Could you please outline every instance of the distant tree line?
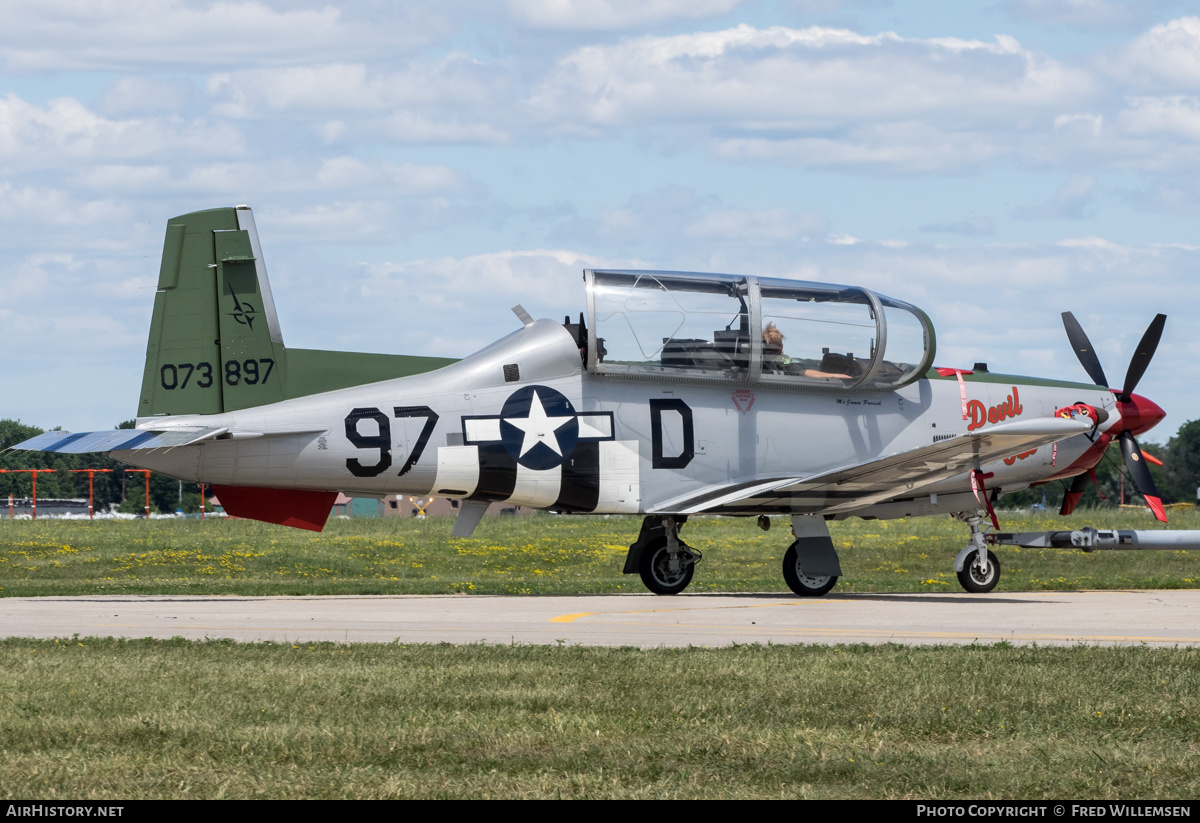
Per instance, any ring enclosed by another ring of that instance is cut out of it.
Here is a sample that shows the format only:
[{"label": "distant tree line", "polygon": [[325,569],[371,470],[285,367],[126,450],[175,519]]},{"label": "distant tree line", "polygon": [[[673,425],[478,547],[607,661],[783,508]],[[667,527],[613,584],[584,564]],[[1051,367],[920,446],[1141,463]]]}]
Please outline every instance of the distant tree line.
[{"label": "distant tree line", "polygon": [[[39,474],[37,481],[38,498],[88,498],[88,475],[71,469],[111,469],[111,473],[95,473],[93,497],[95,512],[107,511],[114,503],[122,512],[139,513],[145,509],[145,482],[142,473],[126,473],[127,465],[118,462],[103,454],[68,454],[21,451],[5,451],[10,447],[44,432],[40,429],[7,419],[0,421],[0,469],[55,469],[55,473]],[[171,513],[181,508],[186,514],[199,511],[200,498],[198,484],[184,482],[182,506],[180,502],[180,482],[153,472],[150,476],[150,503],[152,512]],[[31,491],[31,476],[26,473],[0,473],[0,509],[6,506],[10,493],[16,498],[29,498]],[[114,427],[118,429],[134,429],[134,421],[130,420]]]}]

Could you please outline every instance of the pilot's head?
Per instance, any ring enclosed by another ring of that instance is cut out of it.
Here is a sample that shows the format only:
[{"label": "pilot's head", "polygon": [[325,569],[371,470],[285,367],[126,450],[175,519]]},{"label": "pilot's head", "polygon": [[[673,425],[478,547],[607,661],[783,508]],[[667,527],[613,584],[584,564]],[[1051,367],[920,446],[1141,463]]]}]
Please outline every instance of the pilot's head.
[{"label": "pilot's head", "polygon": [[782,347],[785,336],[773,323],[768,323],[763,332],[763,340],[765,345],[772,346]]}]

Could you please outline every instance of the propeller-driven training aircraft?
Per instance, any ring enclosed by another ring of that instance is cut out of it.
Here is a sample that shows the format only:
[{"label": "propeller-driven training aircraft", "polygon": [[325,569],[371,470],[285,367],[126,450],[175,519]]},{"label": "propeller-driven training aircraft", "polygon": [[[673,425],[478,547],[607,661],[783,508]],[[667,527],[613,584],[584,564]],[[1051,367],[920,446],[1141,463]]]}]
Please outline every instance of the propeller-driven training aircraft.
[{"label": "propeller-driven training aircraft", "polygon": [[1166,519],[1136,438],[1165,416],[1156,404],[1133,393],[1158,343],[1166,316],[1155,317],[1132,360],[1122,390],[1111,390],[1086,335],[1070,313],[1064,315],[1068,336],[1092,383],[1070,382],[934,367],[935,329],[921,309],[862,288],[752,276],[645,271],[585,270],[586,308],[577,321],[534,320],[518,305],[521,328],[463,360],[285,349],[251,210],[242,206],[187,213],[168,222],[135,430],[43,434],[15,448],[69,453],[106,452],[119,461],[181,479],[209,484],[232,515],[314,530],[322,529],[339,490],[351,496],[430,495],[462,501],[453,534],[469,537],[490,503],[500,501],[563,513],[643,514],[643,524],[624,565],[654,592],[671,595],[687,588],[701,554],[680,539],[678,530],[691,515],[755,516],[765,529],[771,515],[789,515],[795,539],[785,554],[783,577],[798,596],[823,596],[843,573],[826,522],[853,516],[885,519],[950,513],[970,527],[970,541],[954,560],[960,581],[969,592],[991,591],[1001,572],[981,525],[999,494],[1074,476],[1062,513],[1073,510],[1110,441],[1117,439],[1135,483],[1159,518]]}]

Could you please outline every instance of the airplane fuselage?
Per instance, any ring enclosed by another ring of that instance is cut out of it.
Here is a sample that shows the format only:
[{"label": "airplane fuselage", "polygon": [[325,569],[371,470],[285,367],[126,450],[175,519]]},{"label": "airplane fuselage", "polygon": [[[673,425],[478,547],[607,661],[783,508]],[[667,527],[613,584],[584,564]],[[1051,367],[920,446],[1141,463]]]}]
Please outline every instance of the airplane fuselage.
[{"label": "airplane fuselage", "polygon": [[[705,492],[764,479],[812,476],[918,448],[1008,421],[1048,417],[1060,408],[1083,402],[1109,414],[1097,435],[1118,421],[1113,393],[1103,387],[1007,376],[968,381],[923,378],[893,391],[800,390],[791,386],[591,374],[583,368],[576,342],[559,324],[544,320],[528,325],[469,358],[436,371],[221,414],[147,418],[138,423],[147,427],[221,427],[236,433],[231,437],[168,449],[113,451],[118,460],[190,481],[241,486],[337,491],[366,497],[398,494],[498,501],[559,511],[606,513],[673,512],[673,506]],[[984,465],[989,487],[1008,491],[1090,467],[1104,450],[1092,437],[1080,435]],[[902,516],[906,510],[883,505],[838,510],[835,493],[824,498],[755,504],[752,500],[712,510],[724,513],[833,513]],[[955,476],[911,488],[913,500],[970,492],[969,465]]]}]

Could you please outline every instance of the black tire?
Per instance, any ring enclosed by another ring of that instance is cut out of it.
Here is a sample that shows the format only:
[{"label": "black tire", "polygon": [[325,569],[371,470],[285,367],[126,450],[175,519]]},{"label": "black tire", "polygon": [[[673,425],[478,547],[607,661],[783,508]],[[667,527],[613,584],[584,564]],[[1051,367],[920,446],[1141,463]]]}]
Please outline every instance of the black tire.
[{"label": "black tire", "polygon": [[672,573],[669,569],[670,558],[665,537],[661,537],[646,545],[641,554],[639,569],[640,576],[647,589],[656,594],[663,595],[673,595],[684,591],[691,582],[694,572],[694,563],[685,553],[681,552],[683,561],[680,572]]},{"label": "black tire", "polygon": [[987,553],[987,568],[982,571],[975,566],[976,555],[974,551],[967,557],[963,570],[957,573],[959,581],[964,590],[971,593],[987,593],[993,590],[998,583],[1001,575],[1000,565],[994,553],[990,549]]},{"label": "black tire", "polygon": [[797,595],[803,597],[819,597],[824,595],[834,588],[838,580],[838,576],[819,576],[805,575],[801,567],[794,543],[787,550],[783,563],[783,576],[789,588]]}]

